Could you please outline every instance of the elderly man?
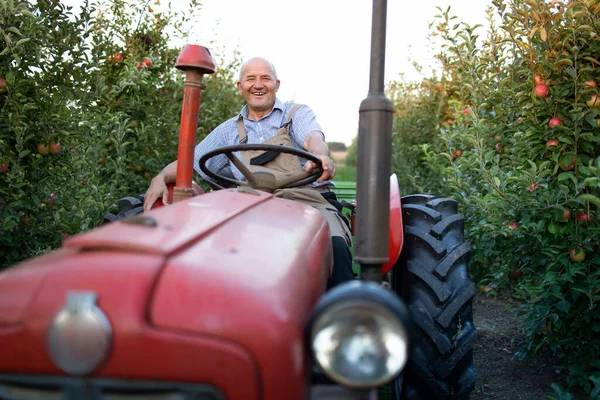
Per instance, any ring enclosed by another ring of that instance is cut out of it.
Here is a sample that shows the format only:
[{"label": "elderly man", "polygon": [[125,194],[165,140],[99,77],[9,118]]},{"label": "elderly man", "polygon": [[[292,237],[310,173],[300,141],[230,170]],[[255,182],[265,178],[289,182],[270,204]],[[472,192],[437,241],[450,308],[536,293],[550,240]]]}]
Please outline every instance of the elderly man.
[{"label": "elderly man", "polygon": [[[276,96],[280,84],[274,66],[268,61],[262,58],[252,58],[243,64],[237,84],[237,88],[245,100],[246,104],[238,115],[226,121],[213,130],[195,149],[195,169],[202,178],[207,178],[198,166],[198,161],[202,155],[220,147],[243,143],[254,144],[260,143],[286,145],[305,150],[321,159],[323,171],[311,188],[295,189],[286,189],[275,192],[276,196],[299,201],[317,208],[325,217],[330,228],[334,253],[334,266],[332,275],[328,283],[328,287],[353,279],[351,255],[349,249],[351,235],[347,226],[334,208],[325,200],[324,195],[330,198],[335,196],[328,188],[334,185],[329,181],[335,177],[335,165],[328,155],[328,148],[321,129],[312,110],[308,106],[281,102]],[[164,203],[167,204],[167,184],[176,182],[177,160],[168,165],[153,179],[145,195],[144,210],[148,212],[158,198],[162,197]],[[209,159],[206,166],[211,171],[220,171],[230,163],[225,154]],[[312,161],[305,161],[303,165],[298,160],[298,167],[309,172],[316,168]],[[245,178],[234,165],[230,165],[233,174],[239,181]]]}]

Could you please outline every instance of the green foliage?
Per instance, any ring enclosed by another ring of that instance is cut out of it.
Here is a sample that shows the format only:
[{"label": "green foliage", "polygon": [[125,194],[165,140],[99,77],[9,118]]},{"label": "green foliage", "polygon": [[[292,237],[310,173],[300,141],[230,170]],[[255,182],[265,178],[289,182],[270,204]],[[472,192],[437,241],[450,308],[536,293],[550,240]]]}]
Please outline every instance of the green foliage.
[{"label": "green foliage", "polygon": [[340,142],[329,142],[327,143],[330,151],[338,151],[342,152],[347,150],[346,146],[344,143]]},{"label": "green foliage", "polygon": [[346,156],[345,161],[346,166],[352,167],[356,168],[357,164],[357,155],[358,136],[355,136],[352,141],[351,145],[348,147]]},{"label": "green foliage", "polygon": [[337,164],[336,167],[336,176],[334,180],[335,181],[347,181],[356,182],[356,168],[354,167],[349,166],[341,164]]},{"label": "green foliage", "polygon": [[[0,174],[0,268],[57,247],[64,237],[97,226],[107,211],[114,211],[116,201],[121,197],[145,191],[151,178],[176,157],[183,92],[183,73],[173,67],[180,48],[172,48],[171,41],[183,36],[182,28],[192,12],[183,15],[154,11],[148,2],[141,3],[130,0],[115,0],[86,3],[76,16],[57,0],[27,2],[0,0],[0,77],[6,81],[6,91],[0,94],[0,167],[6,163],[7,171]],[[198,141],[218,124],[238,111],[242,103],[234,84],[240,58],[234,54],[234,60],[227,63],[215,56],[216,73],[205,77],[206,88],[203,92],[198,131]],[[39,154],[38,144],[61,143],[59,154]],[[197,1],[190,0],[190,9],[198,8]]]},{"label": "green foliage", "polygon": [[[600,5],[597,1],[543,2],[515,1],[495,1],[488,11],[490,27],[485,38],[479,36],[479,27],[459,22],[443,9],[432,25],[432,38],[437,47],[437,58],[441,66],[440,74],[418,84],[399,82],[390,85],[387,91],[395,104],[393,166],[399,176],[403,192],[433,192],[458,199],[466,218],[466,231],[473,248],[472,274],[485,287],[510,288],[523,300],[526,340],[520,347],[520,357],[548,350],[560,359],[566,373],[568,387],[580,386],[588,393],[596,391],[594,378],[600,371],[600,312],[600,225],[597,220],[600,203],[600,102],[594,103],[600,81],[598,55],[600,51]],[[536,96],[536,86],[543,84],[550,90],[546,98]],[[563,124],[551,127],[548,122],[556,116]],[[573,257],[580,249],[586,253],[583,261]],[[568,208],[571,217],[562,217]]]}]

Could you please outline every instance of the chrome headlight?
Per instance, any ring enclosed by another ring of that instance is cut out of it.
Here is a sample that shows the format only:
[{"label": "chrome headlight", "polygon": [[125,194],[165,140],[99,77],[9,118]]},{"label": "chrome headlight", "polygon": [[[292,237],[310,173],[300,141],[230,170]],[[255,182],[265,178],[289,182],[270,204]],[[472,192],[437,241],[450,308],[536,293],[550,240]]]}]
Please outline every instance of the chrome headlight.
[{"label": "chrome headlight", "polygon": [[316,307],[310,330],[309,338],[315,360],[326,375],[344,386],[360,388],[376,387],[387,383],[399,374],[405,366],[408,356],[409,333],[407,327],[408,313],[402,301],[393,293],[374,283],[366,282],[352,282],[340,286],[327,293]]}]

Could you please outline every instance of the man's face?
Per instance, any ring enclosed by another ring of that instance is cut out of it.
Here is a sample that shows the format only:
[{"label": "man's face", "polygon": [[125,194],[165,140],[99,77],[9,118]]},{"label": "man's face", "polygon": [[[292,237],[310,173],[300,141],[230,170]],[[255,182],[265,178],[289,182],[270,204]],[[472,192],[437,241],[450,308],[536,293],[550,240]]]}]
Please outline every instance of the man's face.
[{"label": "man's face", "polygon": [[280,84],[279,80],[275,80],[273,72],[268,63],[263,60],[258,59],[249,61],[242,72],[241,81],[237,83],[238,89],[246,101],[250,111],[264,115],[271,110],[275,102],[276,94]]}]

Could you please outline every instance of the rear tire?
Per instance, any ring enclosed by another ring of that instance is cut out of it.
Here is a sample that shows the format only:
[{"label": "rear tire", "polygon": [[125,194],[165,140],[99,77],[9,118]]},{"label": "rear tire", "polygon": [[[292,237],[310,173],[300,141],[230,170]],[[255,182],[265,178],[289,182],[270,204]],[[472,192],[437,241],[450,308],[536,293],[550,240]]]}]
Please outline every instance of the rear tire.
[{"label": "rear tire", "polygon": [[[401,256],[393,271],[392,281],[393,289],[403,298],[410,310],[415,329],[411,344],[411,355],[401,383],[392,385],[396,399],[418,400],[425,399],[468,399],[475,383],[473,352],[476,330],[473,324],[472,303],[475,287],[469,278],[468,267],[471,257],[470,244],[464,240],[464,216],[458,213],[457,201],[430,195],[413,195],[402,198],[402,206],[405,241]],[[398,393],[401,385],[402,393]]]}]

